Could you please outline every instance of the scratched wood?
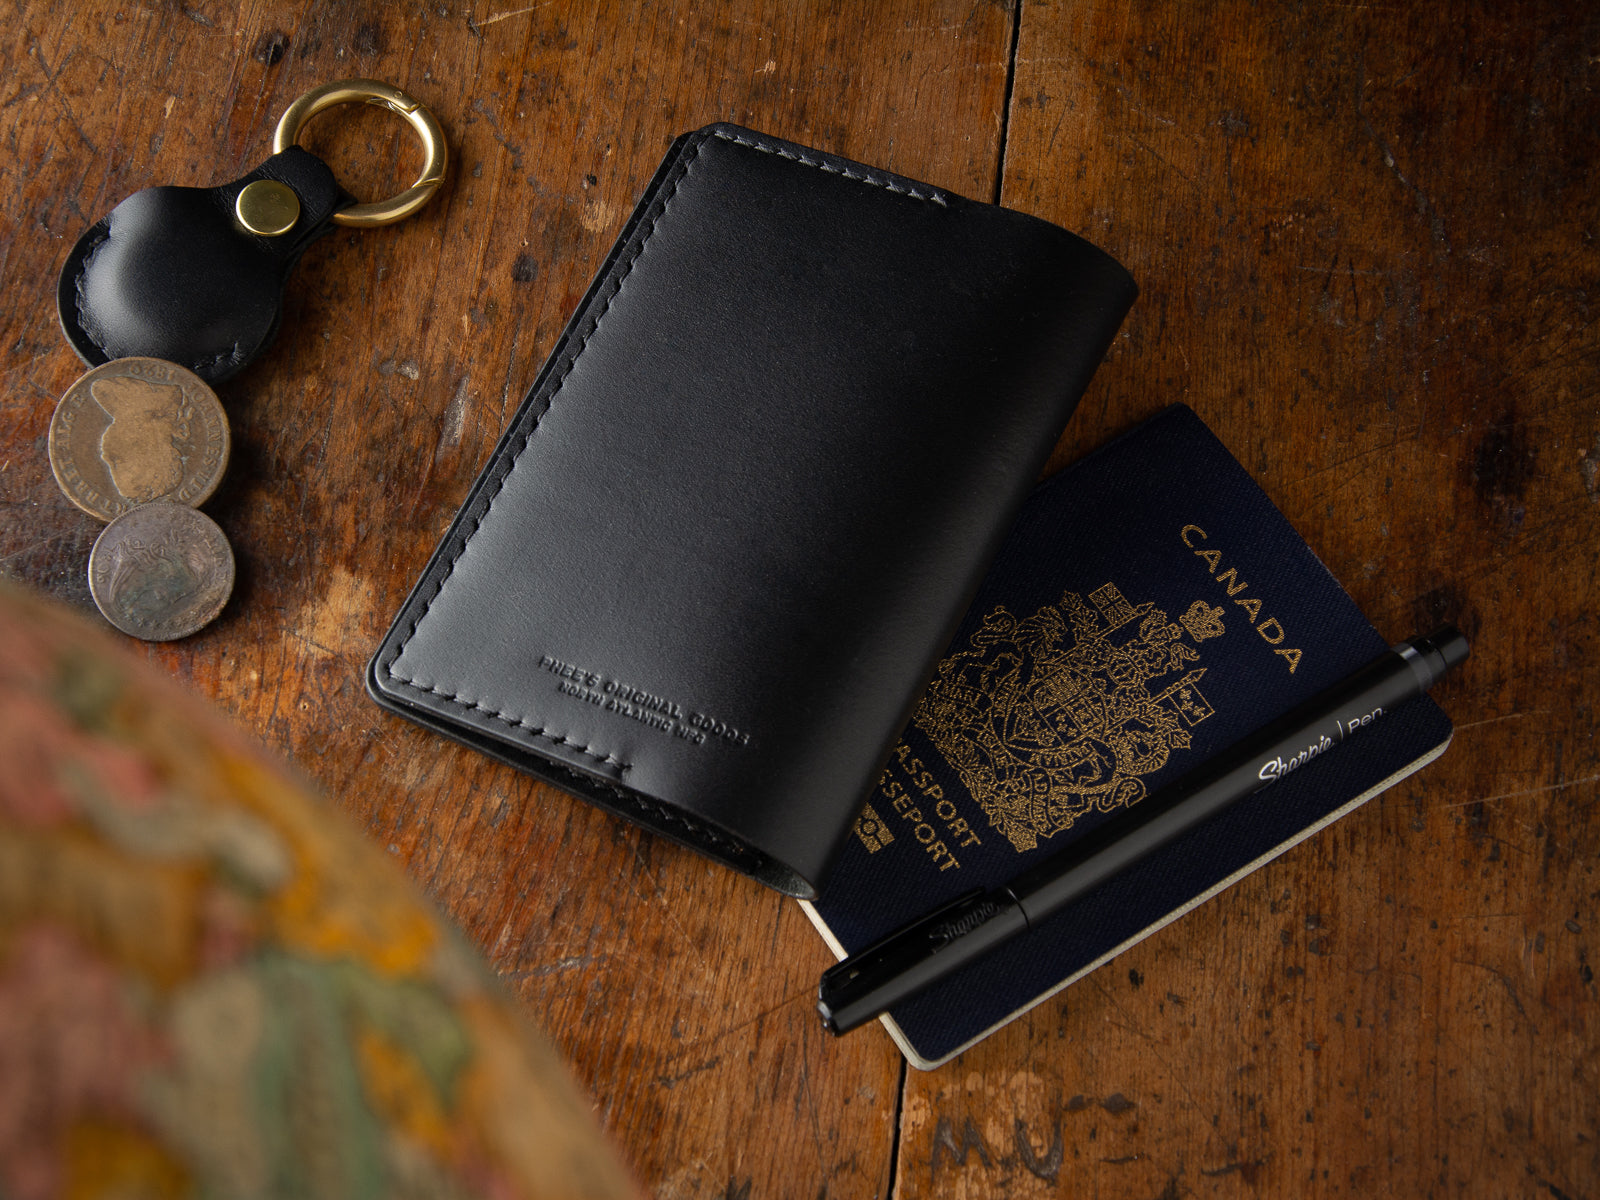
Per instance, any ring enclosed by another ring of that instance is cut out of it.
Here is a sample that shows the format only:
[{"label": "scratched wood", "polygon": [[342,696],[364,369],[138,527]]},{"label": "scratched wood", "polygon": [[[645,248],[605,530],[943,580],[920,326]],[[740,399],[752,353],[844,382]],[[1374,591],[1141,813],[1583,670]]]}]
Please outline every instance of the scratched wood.
[{"label": "scratched wood", "polygon": [[[139,186],[231,179],[262,158],[282,107],[314,82],[363,73],[405,86],[436,109],[456,153],[453,180],[433,206],[403,227],[330,236],[302,262],[276,346],[222,393],[235,425],[235,466],[211,509],[240,552],[237,599],[202,636],[147,653],[297,762],[432,890],[550,1030],[643,1183],[662,1196],[931,1195],[1332,1193],[1593,1195],[1600,1086],[1592,965],[1597,898],[1595,575],[1600,534],[1600,359],[1590,306],[1596,283],[1596,23],[1581,4],[1437,10],[1080,4],[988,4],[634,5],[84,5],[10,5],[0,36],[0,558],[4,571],[85,608],[84,564],[97,527],[56,492],[43,453],[50,407],[80,368],[55,329],[52,283],[68,245],[94,217]],[[1267,488],[1386,636],[1454,618],[1476,641],[1472,663],[1437,693],[1461,731],[1445,759],[940,1071],[908,1077],[878,1029],[825,1043],[808,1001],[827,956],[792,906],[714,866],[380,713],[363,697],[360,670],[674,133],[727,118],[1041,214],[1089,235],[1130,265],[1144,293],[1056,455],[1057,466],[1174,398],[1193,404]],[[376,112],[346,110],[312,124],[309,138],[363,198],[405,182],[418,157],[400,126]]]},{"label": "scratched wood", "polygon": [[1444,759],[1110,964],[942,1071],[908,1079],[897,1178],[901,1197],[1078,1194],[1175,1197],[1189,1195],[1593,1196],[1600,1177],[1600,1040],[1593,969],[1600,952],[1596,574],[1600,559],[1600,344],[1592,311],[1598,274],[1596,22],[1582,6],[1516,4],[1494,9],[1220,4],[1023,4],[1004,161],[1004,202],[1084,231],[1130,266],[1144,292],[1056,457],[1062,463],[1170,400],[1192,404],[1252,471],[1385,635],[1396,640],[1450,618],[1474,639],[1474,658],[1436,693],[1459,729]]},{"label": "scratched wood", "polygon": [[[231,475],[210,508],[239,554],[239,586],[226,614],[201,636],[147,653],[287,754],[410,868],[481,946],[566,1053],[638,1177],[658,1196],[887,1195],[902,1062],[881,1038],[826,1042],[811,1008],[817,976],[831,958],[791,902],[377,710],[363,695],[361,669],[675,134],[717,120],[734,120],[987,198],[995,186],[1012,26],[1006,9],[980,3],[839,5],[553,4],[243,4],[87,5],[61,0],[8,8],[0,39],[0,263],[4,263],[0,556],[7,572],[85,608],[84,564],[98,525],[71,508],[49,479],[44,442],[53,401],[81,369],[55,327],[52,284],[68,246],[98,214],[143,185],[231,180],[267,154],[277,115],[310,85],[355,74],[388,80],[426,101],[444,124],[455,158],[451,181],[429,209],[403,226],[328,237],[301,264],[273,350],[221,392],[236,438]],[[420,158],[402,124],[375,110],[345,110],[315,120],[307,136],[357,195],[373,199],[408,182]]]}]

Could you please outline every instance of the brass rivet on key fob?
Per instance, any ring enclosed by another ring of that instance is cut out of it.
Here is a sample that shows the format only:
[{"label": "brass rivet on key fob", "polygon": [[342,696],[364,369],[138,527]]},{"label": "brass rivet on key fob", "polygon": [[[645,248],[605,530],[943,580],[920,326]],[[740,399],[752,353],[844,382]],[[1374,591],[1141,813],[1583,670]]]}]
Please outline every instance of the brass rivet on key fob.
[{"label": "brass rivet on key fob", "polygon": [[[70,502],[108,524],[89,553],[90,595],[108,621],[132,636],[154,641],[187,637],[214,619],[231,595],[236,565],[223,530],[194,508],[213,495],[230,456],[228,418],[209,385],[230,378],[258,356],[278,333],[285,284],[307,246],[337,225],[368,227],[401,220],[425,205],[443,181],[449,158],[444,133],[433,114],[405,92],[375,80],[347,79],[313,88],[287,108],[275,131],[273,156],[244,176],[212,188],[156,185],[127,196],[78,238],[56,283],[57,312],[65,338],[90,368],[61,399],[49,424],[48,451],[51,470]],[[327,108],[353,103],[374,104],[404,117],[423,145],[424,167],[412,186],[382,202],[362,205],[340,187],[327,163],[295,143],[306,122]]]},{"label": "brass rivet on key fob", "polygon": [[241,225],[250,232],[261,236],[275,237],[289,232],[299,219],[301,207],[298,196],[287,184],[274,180],[263,179],[254,181],[241,190],[235,202],[235,214]]}]

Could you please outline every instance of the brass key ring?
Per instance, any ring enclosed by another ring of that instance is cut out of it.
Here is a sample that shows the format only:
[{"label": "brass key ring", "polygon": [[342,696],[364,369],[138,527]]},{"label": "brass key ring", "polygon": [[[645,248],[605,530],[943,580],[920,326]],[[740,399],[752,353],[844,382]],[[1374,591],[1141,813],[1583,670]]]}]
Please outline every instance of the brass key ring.
[{"label": "brass key ring", "polygon": [[374,79],[352,78],[317,86],[294,101],[285,111],[274,133],[273,150],[277,155],[295,144],[307,120],[328,108],[351,103],[365,103],[383,107],[403,117],[410,124],[422,143],[425,159],[420,175],[412,186],[385,201],[353,205],[334,214],[331,220],[343,226],[370,227],[400,221],[425,205],[442,182],[448,165],[448,150],[443,130],[430,111],[402,90]]}]

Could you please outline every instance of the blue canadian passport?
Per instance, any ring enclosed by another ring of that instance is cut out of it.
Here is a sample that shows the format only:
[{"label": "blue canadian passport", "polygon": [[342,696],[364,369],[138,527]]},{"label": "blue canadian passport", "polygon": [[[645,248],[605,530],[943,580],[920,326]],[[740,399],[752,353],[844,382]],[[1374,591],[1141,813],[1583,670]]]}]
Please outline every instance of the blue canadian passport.
[{"label": "blue canadian passport", "polygon": [[[803,905],[837,956],[849,954],[974,887],[999,885],[1383,652],[1388,644],[1248,474],[1190,408],[1174,405],[1040,485],[1026,503],[917,708],[820,899]],[[1238,803],[986,958],[884,1015],[889,1032],[915,1067],[935,1067],[1436,757],[1450,741],[1452,724],[1434,702],[1422,696],[1327,754]]]}]

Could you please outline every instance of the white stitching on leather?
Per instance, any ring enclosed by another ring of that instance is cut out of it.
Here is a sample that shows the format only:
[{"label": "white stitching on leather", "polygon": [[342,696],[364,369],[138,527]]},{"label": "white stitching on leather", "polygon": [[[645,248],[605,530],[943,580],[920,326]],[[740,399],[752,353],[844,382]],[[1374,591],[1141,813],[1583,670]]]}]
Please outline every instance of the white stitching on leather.
[{"label": "white stitching on leather", "polygon": [[436,694],[458,706],[484,713],[502,722],[527,731],[546,740],[574,749],[598,762],[625,770],[629,765],[614,755],[601,755],[591,748],[573,740],[553,733],[543,727],[526,720],[518,718],[479,702],[462,699],[459,694],[399,676],[390,671],[391,677],[414,688]]},{"label": "white stitching on leather", "polygon": [[477,533],[502,491],[505,483],[578,360],[621,290],[629,274],[654,233],[658,222],[665,214],[698,151],[700,142],[684,160],[684,167],[661,202],[660,209],[644,230],[637,247],[615,275],[615,285],[570,356],[565,366],[547,390],[548,399],[543,410],[531,422],[516,452],[507,458],[505,468],[472,527],[463,537],[447,568],[441,575],[432,595],[412,623],[405,636],[397,643],[393,658],[381,668],[391,679],[402,684],[430,692],[452,702],[507,722],[560,745],[570,747],[599,762],[615,766],[624,774],[632,765],[611,754],[602,754],[592,747],[582,745],[545,727],[536,726],[506,713],[461,700],[458,693],[420,684],[395,672],[393,666],[440,594],[470,542]]},{"label": "white stitching on leather", "polygon": [[712,136],[763,152],[795,161],[822,171],[841,175],[852,180],[925,201],[948,207],[947,201],[941,194],[931,191],[925,192],[895,181],[879,177],[869,173],[860,173],[777,146],[752,140],[722,131],[713,131]]},{"label": "white stitching on leather", "polygon": [[[615,274],[615,285],[560,372],[549,387],[544,410],[534,417],[516,452],[508,457],[503,472],[437,583],[433,593],[397,645],[391,660],[380,669],[394,682],[434,694],[458,706],[486,715],[626,773],[632,765],[613,754],[604,754],[552,730],[480,703],[461,699],[460,694],[397,674],[393,667],[454,571],[456,565],[493,507],[510,475],[598,327],[612,305],[689,172],[703,142],[696,142],[683,160],[683,168],[660,203],[660,209],[644,229],[635,250]],[[781,157],[833,174],[919,200],[947,206],[945,199],[935,192],[925,192],[875,175],[860,173],[780,147],[714,129],[711,136],[761,152]]]}]

